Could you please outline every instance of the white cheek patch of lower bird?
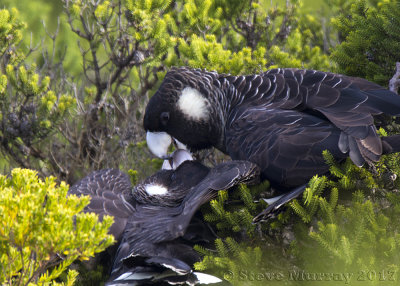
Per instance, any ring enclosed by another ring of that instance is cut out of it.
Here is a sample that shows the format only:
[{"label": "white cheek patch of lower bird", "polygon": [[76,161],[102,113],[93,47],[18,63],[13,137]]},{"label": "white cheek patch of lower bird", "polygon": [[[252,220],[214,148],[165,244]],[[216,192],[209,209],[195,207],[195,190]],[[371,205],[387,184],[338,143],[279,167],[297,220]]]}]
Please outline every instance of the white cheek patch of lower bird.
[{"label": "white cheek patch of lower bird", "polygon": [[146,192],[151,196],[158,195],[166,195],[168,193],[168,189],[164,186],[155,184],[148,184],[150,185],[146,185],[145,188]]}]

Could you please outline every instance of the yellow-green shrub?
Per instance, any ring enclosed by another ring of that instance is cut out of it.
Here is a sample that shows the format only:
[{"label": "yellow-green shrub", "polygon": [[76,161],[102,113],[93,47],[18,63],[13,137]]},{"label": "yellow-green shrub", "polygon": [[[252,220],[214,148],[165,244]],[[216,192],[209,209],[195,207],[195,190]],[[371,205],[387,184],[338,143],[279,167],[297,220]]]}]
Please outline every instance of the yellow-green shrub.
[{"label": "yellow-green shrub", "polygon": [[[90,202],[90,197],[67,196],[68,186],[63,182],[57,186],[54,176],[44,180],[39,179],[35,171],[27,169],[14,169],[9,177],[0,174],[0,285],[42,285],[50,283],[57,284],[53,280],[62,274],[75,259],[86,260],[97,253],[102,251],[114,242],[114,238],[106,233],[114,220],[110,217],[106,217],[100,223],[96,214],[90,213],[82,213],[83,208]],[[70,269],[67,278],[67,285],[72,285],[77,273]]]}]

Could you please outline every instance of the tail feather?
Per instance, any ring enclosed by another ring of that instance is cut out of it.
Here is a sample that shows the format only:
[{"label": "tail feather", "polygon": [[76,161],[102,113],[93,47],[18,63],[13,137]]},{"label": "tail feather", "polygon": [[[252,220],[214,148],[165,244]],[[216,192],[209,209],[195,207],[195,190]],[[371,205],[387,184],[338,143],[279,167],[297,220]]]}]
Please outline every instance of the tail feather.
[{"label": "tail feather", "polygon": [[300,186],[285,194],[281,196],[276,200],[275,200],[269,204],[267,208],[256,216],[253,220],[253,223],[255,223],[268,220],[276,217],[282,210],[282,206],[294,199],[300,196],[305,190],[307,186],[307,184]]}]

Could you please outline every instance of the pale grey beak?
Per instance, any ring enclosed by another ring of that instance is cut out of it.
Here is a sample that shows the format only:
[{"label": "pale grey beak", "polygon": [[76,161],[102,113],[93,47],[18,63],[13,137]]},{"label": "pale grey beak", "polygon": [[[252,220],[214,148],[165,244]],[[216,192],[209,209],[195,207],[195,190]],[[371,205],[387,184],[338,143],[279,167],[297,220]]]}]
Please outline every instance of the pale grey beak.
[{"label": "pale grey beak", "polygon": [[179,149],[173,152],[170,159],[164,160],[162,167],[163,170],[174,170],[180,166],[183,162],[188,161],[188,160],[193,161],[193,158],[189,152],[185,150]]},{"label": "pale grey beak", "polygon": [[174,143],[177,149],[181,150],[185,150],[188,151],[188,150],[187,146],[179,141],[175,138],[173,138]]},{"label": "pale grey beak", "polygon": [[152,132],[148,131],[146,135],[146,139],[148,147],[153,154],[159,158],[166,159],[171,157],[167,155],[167,153],[168,149],[172,142],[172,139],[170,135],[165,132]]}]

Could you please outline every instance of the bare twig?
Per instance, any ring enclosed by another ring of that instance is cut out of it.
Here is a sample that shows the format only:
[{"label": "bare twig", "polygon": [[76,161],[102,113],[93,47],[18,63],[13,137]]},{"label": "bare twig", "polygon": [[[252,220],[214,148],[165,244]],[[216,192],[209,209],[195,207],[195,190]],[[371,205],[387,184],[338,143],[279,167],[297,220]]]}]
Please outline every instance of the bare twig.
[{"label": "bare twig", "polygon": [[392,78],[390,79],[389,84],[389,89],[397,94],[400,87],[400,62],[397,62],[396,65],[396,72]]}]

